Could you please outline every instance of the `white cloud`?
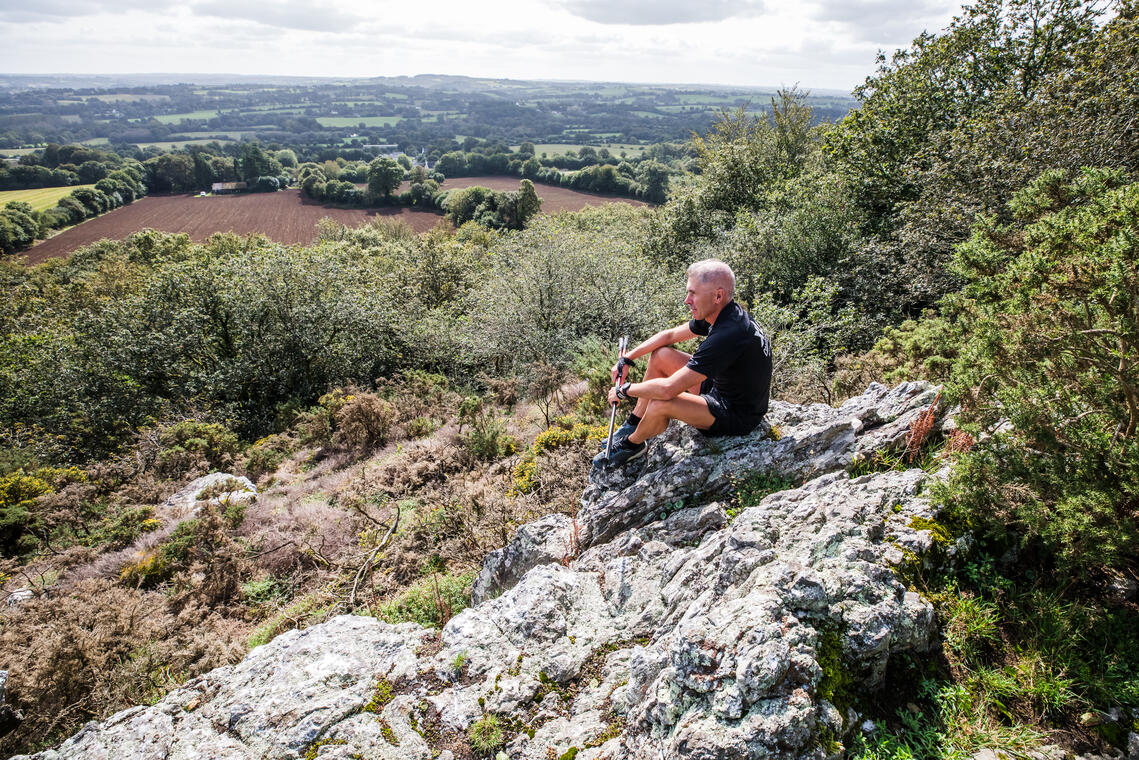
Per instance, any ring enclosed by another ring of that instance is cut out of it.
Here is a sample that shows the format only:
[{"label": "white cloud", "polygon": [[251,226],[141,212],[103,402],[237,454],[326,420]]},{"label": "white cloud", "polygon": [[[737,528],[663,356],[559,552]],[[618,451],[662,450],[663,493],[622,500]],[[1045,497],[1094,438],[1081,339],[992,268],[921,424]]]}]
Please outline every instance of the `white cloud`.
[{"label": "white cloud", "polygon": [[765,7],[761,0],[564,0],[562,6],[572,14],[597,23],[606,24],[641,25],[663,25],[716,22],[735,17],[760,15]]},{"label": "white cloud", "polygon": [[0,22],[30,22],[65,19],[142,9],[158,12],[179,5],[171,0],[92,0],[88,2],[78,2],[74,0],[37,0],[33,3],[20,0],[0,0]]},{"label": "white cloud", "polygon": [[188,6],[194,14],[229,19],[249,20],[267,26],[306,31],[342,32],[369,18],[364,14],[343,8],[332,2],[313,3],[302,0],[246,0],[238,3],[231,0],[205,0]]},{"label": "white cloud", "polygon": [[818,0],[813,14],[816,19],[825,22],[834,22],[859,41],[900,46],[907,44],[932,23],[935,29],[945,26],[957,5],[948,3],[944,0]]},{"label": "white cloud", "polygon": [[12,73],[79,72],[86,73],[183,72],[361,77],[432,73],[520,79],[562,79],[773,86],[798,82],[805,88],[850,89],[872,71],[877,49],[903,46],[924,29],[941,29],[956,7],[927,0],[803,0],[791,3],[756,0],[693,2],[634,0],[488,0],[435,0],[428,6],[370,3],[365,0],[192,0],[177,5],[165,0],[0,0],[0,71]]}]

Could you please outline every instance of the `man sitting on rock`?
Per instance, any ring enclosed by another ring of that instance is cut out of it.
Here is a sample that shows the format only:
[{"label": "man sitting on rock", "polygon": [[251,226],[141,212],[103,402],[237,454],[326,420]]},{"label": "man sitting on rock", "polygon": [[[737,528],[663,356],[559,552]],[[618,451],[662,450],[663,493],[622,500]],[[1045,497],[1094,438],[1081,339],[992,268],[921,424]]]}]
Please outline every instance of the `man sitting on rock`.
[{"label": "man sitting on rock", "polygon": [[[710,436],[745,435],[756,428],[767,411],[772,370],[771,344],[753,319],[733,298],[735,278],[728,264],[710,258],[693,264],[687,270],[687,294],[685,302],[692,314],[691,322],[660,332],[629,351],[611,370],[615,384],[620,375],[622,382],[637,356],[650,355],[643,382],[635,383],[624,382],[609,391],[609,404],[631,398],[636,400],[635,410],[616,432],[608,459],[603,452],[593,459],[595,465],[617,467],[647,452],[646,440],[663,432],[671,419],[681,420]],[[670,347],[698,335],[706,337],[693,356]]]}]

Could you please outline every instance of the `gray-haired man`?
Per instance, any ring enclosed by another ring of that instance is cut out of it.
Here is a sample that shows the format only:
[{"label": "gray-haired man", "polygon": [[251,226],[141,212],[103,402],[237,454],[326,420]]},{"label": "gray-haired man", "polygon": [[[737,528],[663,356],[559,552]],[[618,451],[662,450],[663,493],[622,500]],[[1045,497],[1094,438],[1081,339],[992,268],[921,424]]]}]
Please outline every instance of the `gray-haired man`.
[{"label": "gray-haired man", "polygon": [[[733,299],[735,279],[730,267],[721,261],[710,259],[691,264],[687,272],[687,293],[685,301],[693,317],[689,323],[659,332],[627,353],[612,369],[613,380],[624,379],[633,360],[646,354],[650,357],[642,383],[623,383],[609,391],[609,403],[632,398],[637,402],[633,412],[615,434],[614,445],[607,459],[603,453],[594,458],[594,465],[616,467],[646,453],[646,440],[666,430],[670,420],[678,419],[711,435],[744,435],[754,430],[767,412],[772,370],[771,344],[759,327]],[[707,336],[693,356],[670,346],[697,336]]]}]

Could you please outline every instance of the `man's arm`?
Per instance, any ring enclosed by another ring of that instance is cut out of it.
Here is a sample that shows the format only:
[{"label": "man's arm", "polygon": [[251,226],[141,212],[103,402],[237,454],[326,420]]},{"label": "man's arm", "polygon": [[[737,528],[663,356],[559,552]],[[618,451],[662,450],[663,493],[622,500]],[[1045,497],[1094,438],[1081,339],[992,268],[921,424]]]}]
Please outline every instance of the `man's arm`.
[{"label": "man's arm", "polygon": [[[632,360],[649,354],[658,348],[673,345],[695,337],[695,333],[690,330],[688,324],[686,323],[676,327],[661,331],[635,347],[631,351],[627,351],[625,355],[627,359]],[[617,368],[614,364],[611,376],[615,382],[617,377]]]},{"label": "man's arm", "polygon": [[707,377],[685,366],[679,369],[669,376],[631,384],[627,390],[627,395],[632,398],[645,398],[659,400],[668,400],[676,397],[689,388],[703,382]]}]

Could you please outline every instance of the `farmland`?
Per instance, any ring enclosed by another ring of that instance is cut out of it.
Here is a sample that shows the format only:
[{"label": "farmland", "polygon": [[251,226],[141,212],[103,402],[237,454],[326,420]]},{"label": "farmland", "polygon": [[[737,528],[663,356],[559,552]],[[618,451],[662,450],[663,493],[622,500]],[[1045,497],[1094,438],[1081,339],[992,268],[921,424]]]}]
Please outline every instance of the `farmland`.
[{"label": "farmland", "polygon": [[[359,144],[398,144],[401,150],[446,153],[463,134],[504,143],[641,146],[687,140],[693,132],[704,132],[721,110],[743,106],[753,113],[767,113],[776,89],[755,87],[702,87],[608,83],[501,80],[433,75],[343,80],[296,79],[287,85],[247,82],[214,87],[188,83],[133,83],[125,76],[107,90],[92,94],[89,81],[72,83],[61,77],[56,89],[24,89],[27,79],[18,75],[0,76],[0,144],[17,149],[32,143],[55,142],[61,144],[102,137],[117,145],[161,147],[219,133],[238,133],[265,142],[314,151],[357,139]],[[845,94],[813,93],[806,96],[817,121],[834,121],[846,115],[855,102]]]},{"label": "farmland", "polygon": [[[358,226],[381,218],[402,219],[418,232],[427,231],[443,218],[438,213],[401,207],[367,208],[335,208],[322,205],[305,198],[295,189],[276,193],[201,197],[186,195],[151,196],[78,225],[40,243],[26,252],[29,263],[39,263],[51,258],[65,256],[79,248],[105,238],[120,239],[144,228],[187,234],[195,241],[203,241],[214,233],[261,234],[284,244],[308,244],[316,239],[316,223],[325,216],[348,226]],[[612,202],[643,205],[640,201],[597,195],[539,184],[538,193],[543,200],[543,213],[571,210]],[[447,181],[446,188],[480,185],[497,190],[517,190],[518,179],[510,177],[477,177]]]},{"label": "farmland", "polygon": [[[580,143],[534,143],[535,154],[539,156],[545,154],[552,156],[563,154],[570,150],[576,151],[587,145]],[[619,155],[623,152],[632,157],[639,157],[644,151],[644,146],[636,145],[600,142],[590,146],[596,148],[605,147],[614,155]]]},{"label": "farmland", "polygon": [[42,188],[23,190],[0,191],[0,207],[9,202],[24,202],[30,204],[34,210],[39,211],[45,210],[56,205],[60,199],[70,194],[77,189],[95,187],[93,185],[71,186]]}]

